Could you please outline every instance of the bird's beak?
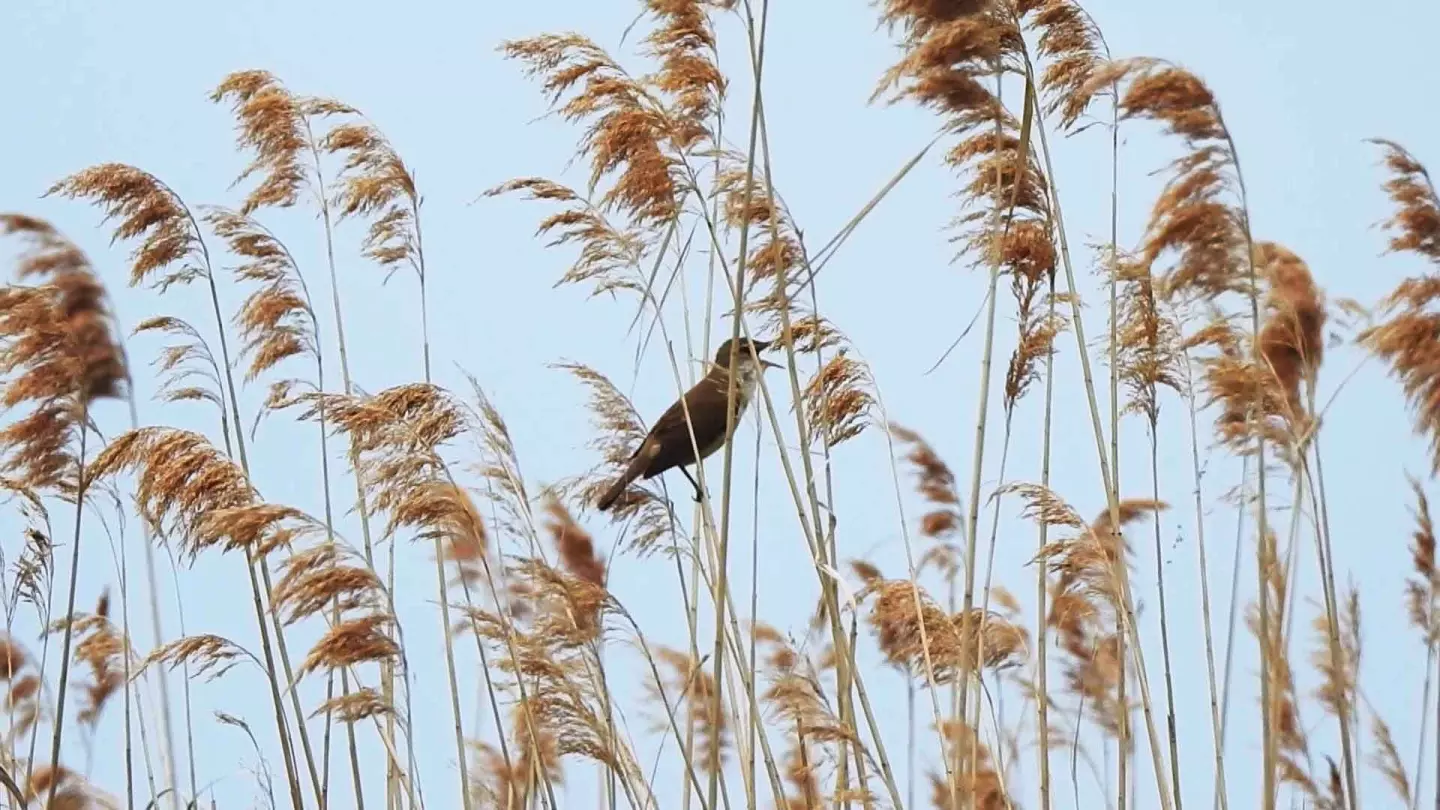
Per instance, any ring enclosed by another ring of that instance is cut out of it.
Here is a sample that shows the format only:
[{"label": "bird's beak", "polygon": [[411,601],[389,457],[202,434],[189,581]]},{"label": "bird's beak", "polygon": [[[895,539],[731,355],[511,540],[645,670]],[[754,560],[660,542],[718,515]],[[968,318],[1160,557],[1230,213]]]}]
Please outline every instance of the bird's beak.
[{"label": "bird's beak", "polygon": [[768,368],[782,368],[781,365],[759,358],[759,354],[769,348],[773,343],[769,341],[753,340],[752,344],[757,354],[757,358],[762,366]]}]

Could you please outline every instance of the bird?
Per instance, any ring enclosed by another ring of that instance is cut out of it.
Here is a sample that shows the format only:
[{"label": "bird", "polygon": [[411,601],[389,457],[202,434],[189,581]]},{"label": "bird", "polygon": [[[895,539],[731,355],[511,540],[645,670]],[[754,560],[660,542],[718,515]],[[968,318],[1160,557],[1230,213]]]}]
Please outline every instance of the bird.
[{"label": "bird", "polygon": [[[677,466],[695,488],[697,502],[701,497],[700,486],[684,467],[696,463],[696,448],[701,462],[726,444],[752,398],[757,384],[765,368],[781,368],[777,364],[759,358],[759,353],[770,347],[772,342],[742,338],[734,341],[728,339],[721,344],[706,375],[659,417],[629,460],[624,471],[595,503],[600,511],[608,511],[637,478],[649,480]],[[733,419],[728,418],[726,406],[732,374],[736,375],[735,412]]]}]

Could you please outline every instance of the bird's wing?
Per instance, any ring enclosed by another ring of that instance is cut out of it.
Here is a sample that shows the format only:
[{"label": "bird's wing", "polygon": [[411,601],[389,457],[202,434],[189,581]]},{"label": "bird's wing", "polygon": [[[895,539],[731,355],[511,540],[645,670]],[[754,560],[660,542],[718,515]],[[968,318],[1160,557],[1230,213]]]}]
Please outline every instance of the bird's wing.
[{"label": "bird's wing", "polygon": [[[727,392],[708,376],[685,393],[682,401],[678,400],[656,421],[639,453],[653,453],[644,473],[644,478],[651,478],[673,467],[692,464],[695,460],[695,445],[702,451],[712,450],[714,445],[723,438],[727,422],[724,408],[698,408],[693,404],[700,398],[724,397]],[[693,445],[690,437],[692,428],[694,436]]]}]

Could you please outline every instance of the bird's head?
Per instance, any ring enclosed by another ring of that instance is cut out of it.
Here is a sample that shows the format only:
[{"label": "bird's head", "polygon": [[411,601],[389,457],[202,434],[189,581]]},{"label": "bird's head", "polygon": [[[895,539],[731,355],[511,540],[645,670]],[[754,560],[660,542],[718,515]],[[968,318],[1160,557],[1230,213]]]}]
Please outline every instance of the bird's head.
[{"label": "bird's head", "polygon": [[[779,368],[779,365],[759,358],[759,355],[772,345],[769,341],[752,340],[743,337],[736,340],[727,340],[722,343],[716,353],[714,361],[717,366],[727,369],[741,368],[758,370],[756,364],[760,367]],[[753,356],[751,352],[752,346],[754,350]]]}]

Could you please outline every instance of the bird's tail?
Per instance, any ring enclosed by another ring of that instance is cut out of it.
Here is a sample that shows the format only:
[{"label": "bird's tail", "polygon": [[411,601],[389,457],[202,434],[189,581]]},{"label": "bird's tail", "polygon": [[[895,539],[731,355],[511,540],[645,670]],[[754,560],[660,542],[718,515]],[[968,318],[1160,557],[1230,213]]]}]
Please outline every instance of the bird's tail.
[{"label": "bird's tail", "polygon": [[631,461],[622,475],[615,480],[596,502],[596,507],[601,511],[607,511],[620,497],[634,480],[640,476],[645,461],[637,457]]}]

